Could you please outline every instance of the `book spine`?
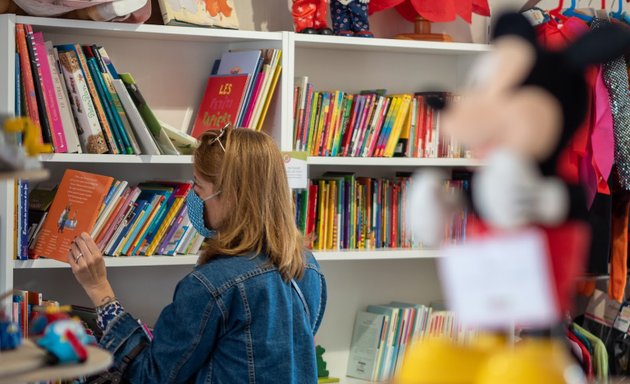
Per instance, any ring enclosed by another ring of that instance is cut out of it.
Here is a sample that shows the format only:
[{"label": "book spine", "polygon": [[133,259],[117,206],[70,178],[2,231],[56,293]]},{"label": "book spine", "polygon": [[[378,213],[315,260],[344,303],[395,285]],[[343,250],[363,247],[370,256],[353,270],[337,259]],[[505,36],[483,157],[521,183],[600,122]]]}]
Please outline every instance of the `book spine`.
[{"label": "book spine", "polygon": [[154,254],[155,250],[159,244],[165,233],[168,227],[168,223],[171,223],[176,213],[177,213],[184,202],[184,198],[177,198],[174,202],[170,210],[166,216],[163,223],[159,228],[152,242],[148,247],[146,253],[148,255]]},{"label": "book spine", "polygon": [[112,153],[117,154],[121,153],[121,149],[122,143],[118,142],[118,138],[115,137],[111,127],[108,122],[102,104],[102,102],[99,97],[93,80],[91,76],[87,62],[80,45],[76,44],[75,45],[65,46],[63,47],[74,53],[77,59],[78,67],[83,74],[85,82],[87,86],[88,92],[96,112],[96,116],[108,145]]},{"label": "book spine", "polygon": [[28,117],[32,120],[34,124],[40,128],[38,132],[38,142],[43,144],[43,133],[39,116],[35,87],[27,45],[26,33],[24,24],[16,24],[16,43],[20,60],[21,73],[24,86],[26,105],[25,105]]},{"label": "book spine", "polygon": [[22,109],[22,96],[23,98],[22,88],[21,71],[19,54],[17,51],[14,56],[15,68],[15,82],[14,86],[15,98],[15,116],[24,116]]},{"label": "book spine", "polygon": [[172,223],[168,229],[163,239],[160,243],[157,248],[157,254],[161,254],[161,255],[165,254],[167,245],[170,243],[171,238],[178,228],[183,220],[183,218],[187,215],[187,211],[186,206],[182,204]]},{"label": "book spine", "polygon": [[51,74],[60,117],[66,141],[67,149],[67,153],[80,153],[82,152],[74,118],[73,117],[65,83],[60,72],[60,68],[58,64],[58,58],[56,51],[53,47],[51,42],[45,42],[45,48],[48,56],[49,66]]},{"label": "book spine", "polygon": [[43,97],[45,101],[46,112],[51,132],[54,148],[57,153],[68,153],[68,148],[61,118],[51,71],[48,56],[43,37],[42,32],[32,33],[29,32],[33,47],[33,52],[36,57],[38,77],[41,83]]},{"label": "book spine", "polygon": [[113,107],[118,116],[127,137],[135,154],[142,154],[140,147],[132,129],[131,124],[123,106],[121,100],[115,87],[114,87],[112,75],[110,73],[107,66],[103,60],[103,59],[97,46],[92,46],[92,50],[93,52],[107,90],[110,96]]},{"label": "book spine", "polygon": [[20,210],[21,220],[20,243],[20,251],[21,259],[25,260],[28,259],[29,250],[28,245],[28,229],[29,225],[28,212],[28,206],[29,182],[20,180],[20,191],[21,205]]},{"label": "book spine", "polygon": [[78,133],[84,152],[100,154],[108,151],[107,145],[96,115],[96,111],[89,94],[88,88],[78,63],[75,51],[64,51],[58,53],[60,63],[69,93],[70,101],[77,124]]},{"label": "book spine", "polygon": [[111,97],[105,85],[98,67],[94,58],[85,59],[89,70],[102,106],[106,118],[111,129],[119,149],[122,154],[133,154],[133,150],[125,133],[118,115],[115,110]]}]

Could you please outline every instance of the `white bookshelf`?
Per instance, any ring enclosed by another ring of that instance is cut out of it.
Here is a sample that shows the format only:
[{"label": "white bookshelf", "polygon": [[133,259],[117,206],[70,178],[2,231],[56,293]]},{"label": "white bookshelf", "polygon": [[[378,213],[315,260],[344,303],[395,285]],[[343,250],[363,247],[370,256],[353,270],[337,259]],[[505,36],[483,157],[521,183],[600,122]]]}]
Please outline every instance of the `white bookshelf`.
[{"label": "white bookshelf", "polygon": [[[362,261],[371,260],[433,259],[439,257],[439,251],[434,250],[398,249],[379,249],[375,250],[344,250],[314,251],[313,254],[318,261],[354,261],[358,262]],[[198,255],[157,256],[133,256],[105,257],[105,262],[107,267],[154,267],[188,265],[195,265],[198,259]],[[30,260],[13,260],[13,269],[36,269],[69,268],[69,264],[52,259],[41,258]]]},{"label": "white bookshelf", "polygon": [[483,162],[475,159],[461,158],[413,158],[399,157],[391,158],[369,157],[307,157],[307,164],[311,166],[349,166],[372,167],[438,167],[461,168],[472,168],[482,166]]},{"label": "white bookshelf", "polygon": [[102,154],[44,154],[39,156],[40,160],[45,163],[64,163],[68,164],[81,163],[116,164],[192,164],[192,156],[188,155],[124,155]]},{"label": "white bookshelf", "polygon": [[[292,113],[294,77],[307,75],[317,90],[341,89],[350,93],[363,89],[386,88],[389,93],[408,92],[429,89],[455,90],[461,85],[464,73],[473,58],[488,49],[486,45],[300,35],[289,32],[260,32],[147,25],[134,25],[0,15],[0,40],[7,43],[0,46],[0,113],[12,114],[14,106],[14,23],[28,23],[55,43],[99,44],[105,47],[119,72],[131,72],[148,102],[160,119],[179,129],[185,129],[194,117],[213,61],[225,51],[233,49],[281,48],[283,52],[281,77],[263,129],[272,135],[284,152],[293,149]],[[328,301],[325,317],[315,341],[327,349],[325,357],[331,376],[340,377],[343,383],[359,384],[368,382],[345,378],[349,345],[356,312],[369,304],[394,300],[428,303],[441,297],[435,260],[440,256],[438,251],[411,249],[314,251],[327,280]],[[169,303],[176,283],[195,266],[197,256],[190,255],[173,257],[159,256],[107,257],[108,276],[116,292],[130,312],[150,323],[154,322],[163,306]],[[86,305],[88,302],[66,264],[44,259],[21,261],[12,260],[14,243],[13,232],[14,202],[12,181],[0,179],[0,293],[12,287],[44,291],[60,301]],[[64,171],[70,168],[106,174],[131,183],[152,179],[188,180],[191,176],[191,156],[105,155],[47,154],[39,157],[50,172],[50,183],[59,181]],[[309,157],[308,164],[315,174],[329,170],[351,169],[366,175],[394,175],[399,169],[412,170],[420,167],[473,168],[483,164],[474,159],[441,159]]]}]

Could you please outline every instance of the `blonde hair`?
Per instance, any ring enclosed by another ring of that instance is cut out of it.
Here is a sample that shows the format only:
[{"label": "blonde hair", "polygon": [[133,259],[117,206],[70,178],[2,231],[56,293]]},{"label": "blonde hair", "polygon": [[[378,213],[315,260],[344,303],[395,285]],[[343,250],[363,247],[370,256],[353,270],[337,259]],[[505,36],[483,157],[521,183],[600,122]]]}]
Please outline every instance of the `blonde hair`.
[{"label": "blonde hair", "polygon": [[271,137],[266,134],[246,129],[226,129],[221,138],[217,139],[218,131],[209,131],[199,136],[200,144],[193,154],[193,165],[198,175],[213,183],[215,191],[221,191],[221,198],[230,208],[220,227],[218,236],[207,241],[207,246],[199,261],[204,264],[217,255],[236,256],[250,252],[265,253],[277,268],[285,280],[302,276],[305,266],[303,254],[304,240],[295,223],[292,198],[288,183],[282,155]]}]

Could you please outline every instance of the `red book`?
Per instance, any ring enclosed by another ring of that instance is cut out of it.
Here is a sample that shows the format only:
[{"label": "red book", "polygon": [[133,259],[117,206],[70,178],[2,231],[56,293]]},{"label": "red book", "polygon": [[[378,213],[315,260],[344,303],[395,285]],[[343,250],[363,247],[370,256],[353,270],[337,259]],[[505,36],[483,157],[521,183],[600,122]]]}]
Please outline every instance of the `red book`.
[{"label": "red book", "polygon": [[[26,109],[28,113],[28,117],[32,120],[34,124],[41,128],[38,110],[37,100],[34,81],[32,74],[31,63],[28,51],[26,37],[26,33],[24,24],[16,24],[16,41],[17,49],[20,61],[21,77],[24,84],[24,88],[26,105]],[[38,131],[38,142],[43,143],[41,131]]]},{"label": "red book", "polygon": [[233,75],[214,75],[209,77],[204,95],[195,120],[191,134],[193,137],[198,138],[203,132],[213,129],[221,129],[228,123],[235,125],[238,113],[245,94],[249,74],[237,74]]}]

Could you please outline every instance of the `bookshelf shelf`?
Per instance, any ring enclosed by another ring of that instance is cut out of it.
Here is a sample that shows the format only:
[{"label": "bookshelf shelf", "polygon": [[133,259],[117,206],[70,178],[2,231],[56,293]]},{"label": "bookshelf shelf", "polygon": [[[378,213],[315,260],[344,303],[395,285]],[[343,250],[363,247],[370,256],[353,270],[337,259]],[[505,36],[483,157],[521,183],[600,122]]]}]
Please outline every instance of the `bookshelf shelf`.
[{"label": "bookshelf shelf", "polygon": [[[439,257],[438,251],[432,250],[404,249],[400,250],[394,249],[379,249],[377,250],[351,250],[317,251],[313,252],[318,261],[351,261],[374,260],[417,259],[431,259]],[[187,255],[183,256],[157,256],[105,257],[106,267],[137,267],[160,266],[192,265],[196,264],[198,256],[194,255]],[[56,260],[40,258],[33,260],[14,260],[14,269],[42,269],[69,268],[68,264],[60,262]]]},{"label": "bookshelf shelf", "polygon": [[251,31],[220,29],[154,25],[142,24],[138,25],[134,24],[102,22],[23,16],[16,16],[16,22],[33,25],[42,32],[65,30],[74,34],[82,34],[122,38],[126,37],[162,40],[171,40],[221,42],[232,42],[282,40],[282,32],[273,32]]},{"label": "bookshelf shelf", "polygon": [[313,251],[315,258],[319,261],[354,261],[377,260],[417,259],[434,259],[439,257],[439,251],[427,249],[395,249],[383,248],[385,249],[367,250],[341,250],[319,251]]},{"label": "bookshelf shelf", "polygon": [[489,45],[482,44],[417,41],[376,38],[365,39],[359,38],[351,38],[339,36],[329,36],[298,34],[294,34],[294,40],[297,48],[351,50],[368,50],[384,52],[395,52],[458,55],[475,55],[489,50]]},{"label": "bookshelf shelf", "polygon": [[[107,267],[135,267],[158,266],[195,265],[198,257],[195,255],[187,255],[185,256],[153,256],[147,257],[143,256],[121,257],[105,257],[105,262]],[[33,260],[14,260],[14,269],[40,269],[63,268],[69,268],[69,264],[64,263],[51,259],[37,259]]]},{"label": "bookshelf shelf", "polygon": [[124,155],[102,154],[45,154],[40,156],[40,161],[47,163],[96,163],[119,164],[192,164],[192,156],[188,155]]},{"label": "bookshelf shelf", "polygon": [[439,158],[435,159],[429,158],[384,158],[362,157],[308,157],[307,162],[309,166],[336,166],[343,165],[360,166],[399,167],[478,167],[483,165],[482,161],[474,159],[460,158]]}]

